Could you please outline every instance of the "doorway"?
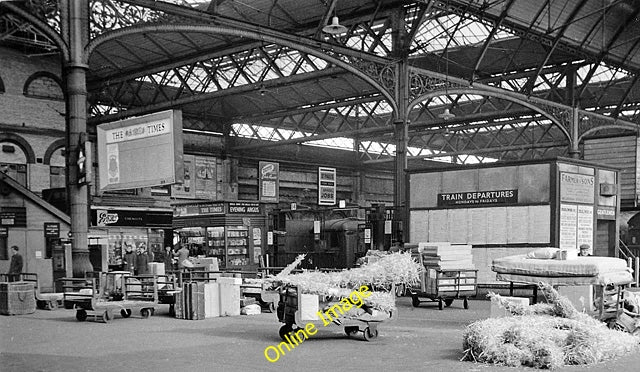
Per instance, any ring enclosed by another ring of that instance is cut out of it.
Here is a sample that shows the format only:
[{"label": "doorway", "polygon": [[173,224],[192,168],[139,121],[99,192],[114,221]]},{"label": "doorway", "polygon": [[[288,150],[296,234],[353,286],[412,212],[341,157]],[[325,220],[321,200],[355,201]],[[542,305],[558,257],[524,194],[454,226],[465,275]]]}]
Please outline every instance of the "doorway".
[{"label": "doorway", "polygon": [[601,256],[616,257],[615,247],[616,249],[616,243],[615,239],[616,235],[615,230],[615,221],[609,220],[597,220],[596,242],[593,251],[593,256]]}]

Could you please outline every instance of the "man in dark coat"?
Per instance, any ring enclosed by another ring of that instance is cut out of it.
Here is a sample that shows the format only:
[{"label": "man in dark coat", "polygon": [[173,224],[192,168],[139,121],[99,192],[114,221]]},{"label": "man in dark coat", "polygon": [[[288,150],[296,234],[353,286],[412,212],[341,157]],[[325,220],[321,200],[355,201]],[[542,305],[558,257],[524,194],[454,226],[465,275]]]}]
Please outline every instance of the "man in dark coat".
[{"label": "man in dark coat", "polygon": [[23,268],[23,259],[19,252],[19,247],[15,246],[11,246],[12,254],[9,270],[8,272],[10,281],[18,281],[22,272]]},{"label": "man in dark coat", "polygon": [[128,243],[126,245],[126,252],[124,256],[124,270],[128,271],[133,275],[135,275],[136,263],[136,254],[133,250],[132,246]]},{"label": "man in dark coat", "polygon": [[137,271],[136,275],[144,275],[148,274],[149,270],[148,269],[148,263],[150,262],[149,257],[144,246],[141,246],[141,247],[137,249],[138,253],[136,257],[136,265]]}]

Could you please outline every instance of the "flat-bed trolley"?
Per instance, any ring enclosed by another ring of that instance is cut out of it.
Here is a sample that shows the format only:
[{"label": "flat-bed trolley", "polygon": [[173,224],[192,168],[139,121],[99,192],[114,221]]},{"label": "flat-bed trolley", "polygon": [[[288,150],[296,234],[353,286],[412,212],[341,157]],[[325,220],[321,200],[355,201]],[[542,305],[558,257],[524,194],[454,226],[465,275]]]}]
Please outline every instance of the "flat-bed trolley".
[{"label": "flat-bed trolley", "polygon": [[412,305],[417,308],[421,302],[420,297],[426,297],[433,301],[438,301],[438,309],[442,310],[444,306],[448,307],[453,303],[454,299],[463,299],[463,307],[468,310],[468,298],[476,296],[477,292],[477,269],[457,269],[445,270],[433,267],[425,266],[425,270],[421,274],[420,287],[409,287],[408,290],[412,297]]},{"label": "flat-bed trolley", "polygon": [[104,283],[106,280],[99,281],[95,278],[63,278],[64,298],[65,308],[72,308],[76,310],[76,320],[85,321],[89,316],[93,316],[95,320],[101,319],[106,324],[114,318],[114,313],[118,311],[123,318],[128,318],[135,312],[139,312],[142,318],[147,318],[153,314],[158,303],[158,286],[157,277],[153,276],[145,277],[122,276],[123,300],[109,300],[108,293],[100,283]]}]

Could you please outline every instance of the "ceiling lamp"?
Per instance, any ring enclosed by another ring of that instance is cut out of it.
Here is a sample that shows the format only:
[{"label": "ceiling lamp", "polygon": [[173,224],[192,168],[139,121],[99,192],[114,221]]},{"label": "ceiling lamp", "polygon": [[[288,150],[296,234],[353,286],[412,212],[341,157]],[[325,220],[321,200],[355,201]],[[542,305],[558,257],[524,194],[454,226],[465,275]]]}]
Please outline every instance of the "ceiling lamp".
[{"label": "ceiling lamp", "polygon": [[[450,41],[446,43],[445,56],[446,69],[445,74],[445,96],[448,101],[449,99],[448,91],[449,81],[449,53]],[[445,108],[444,113],[437,115],[441,118],[446,121],[455,117],[455,115],[451,113],[449,108]],[[449,5],[447,0],[447,9],[449,9]]]},{"label": "ceiling lamp", "polygon": [[449,108],[446,108],[443,113],[438,115],[438,116],[446,121],[447,120],[451,119],[455,117],[455,116],[456,115],[451,113]]},{"label": "ceiling lamp", "polygon": [[322,31],[329,34],[333,34],[333,35],[345,33],[347,32],[347,28],[344,26],[339,24],[339,20],[337,16],[333,16],[332,19],[331,24],[329,24],[323,27]]}]

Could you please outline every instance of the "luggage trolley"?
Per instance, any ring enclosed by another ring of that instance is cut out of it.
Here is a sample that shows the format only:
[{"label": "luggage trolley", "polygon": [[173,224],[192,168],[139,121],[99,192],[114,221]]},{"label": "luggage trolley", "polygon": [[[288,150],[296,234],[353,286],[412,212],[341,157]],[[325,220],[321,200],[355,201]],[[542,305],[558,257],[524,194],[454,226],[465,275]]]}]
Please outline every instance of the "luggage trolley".
[{"label": "luggage trolley", "polygon": [[[317,311],[322,311],[339,302],[342,298],[328,298],[322,295],[301,293],[296,286],[283,285],[279,289],[279,300],[277,310],[278,321],[285,324],[279,329],[279,336],[286,341],[285,336],[299,329],[303,329],[308,323],[312,323],[318,327],[325,324],[317,315]],[[343,326],[346,336],[352,337],[361,332],[366,341],[371,341],[378,336],[377,326],[384,321],[397,317],[396,311],[382,311],[363,306],[358,312],[354,306],[352,310],[333,319],[332,325]]]},{"label": "luggage trolley", "polygon": [[417,308],[421,302],[420,297],[426,297],[433,301],[438,301],[438,309],[442,310],[444,306],[448,307],[453,303],[454,299],[463,299],[463,305],[464,309],[468,309],[468,297],[472,297],[477,295],[477,269],[453,270],[444,270],[433,267],[425,266],[425,271],[421,272],[420,288],[412,287],[408,287],[412,298],[412,305]]},{"label": "luggage trolley", "polygon": [[[96,278],[62,278],[64,293],[65,308],[71,308],[76,310],[76,320],[85,321],[89,316],[93,316],[95,320],[99,319],[108,324],[114,317],[114,311],[120,311],[120,315],[124,318],[130,317],[134,311],[139,311],[142,318],[148,318],[154,313],[158,300],[158,286],[156,277],[142,277],[122,276],[123,300],[109,300],[109,293],[100,287]],[[102,286],[106,280],[101,280]]]}]

